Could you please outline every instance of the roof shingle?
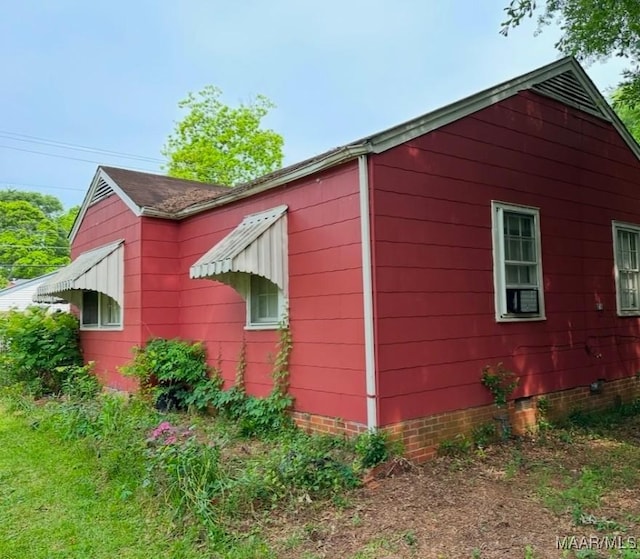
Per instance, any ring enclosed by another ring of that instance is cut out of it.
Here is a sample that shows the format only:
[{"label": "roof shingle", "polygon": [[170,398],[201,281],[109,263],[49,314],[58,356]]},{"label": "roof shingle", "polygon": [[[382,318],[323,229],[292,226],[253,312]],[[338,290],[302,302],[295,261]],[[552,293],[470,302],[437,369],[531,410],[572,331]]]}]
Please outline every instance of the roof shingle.
[{"label": "roof shingle", "polygon": [[202,183],[195,181],[174,178],[151,173],[141,172],[106,166],[101,166],[102,170],[124,191],[135,204],[142,208],[149,208],[163,212],[172,213],[179,211],[191,205],[212,199],[222,194],[229,192],[229,188],[224,186]]}]

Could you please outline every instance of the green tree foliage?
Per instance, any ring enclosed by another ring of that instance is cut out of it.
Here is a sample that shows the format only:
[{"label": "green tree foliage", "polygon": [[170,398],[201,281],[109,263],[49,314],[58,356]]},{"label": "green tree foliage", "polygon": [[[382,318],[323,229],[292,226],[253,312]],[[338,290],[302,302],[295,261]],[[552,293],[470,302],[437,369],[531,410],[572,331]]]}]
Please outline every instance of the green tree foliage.
[{"label": "green tree foliage", "polygon": [[170,176],[230,186],[248,181],[280,168],[283,160],[283,137],[272,130],[261,128],[261,121],[275,105],[261,94],[250,102],[233,108],[220,101],[221,89],[210,85],[196,93],[191,93],[178,104],[181,109],[188,111],[184,119],[177,123],[175,130],[169,137],[162,151],[163,155],[169,159],[166,168]]},{"label": "green tree foliage", "polygon": [[628,100],[627,94],[628,92],[626,86],[622,86],[615,90],[611,97],[614,107],[618,115],[634,138],[640,143],[640,103],[634,103]]},{"label": "green tree foliage", "polygon": [[67,235],[69,234],[81,207],[77,205],[72,207],[68,210],[60,215],[57,219],[59,226],[65,231]]},{"label": "green tree foliage", "polygon": [[0,202],[17,201],[25,201],[40,209],[48,218],[54,219],[63,214],[64,209],[62,203],[55,196],[43,194],[36,192],[23,191],[12,189],[8,189],[0,191]]},{"label": "green tree foliage", "polygon": [[77,209],[72,209],[65,213],[59,200],[53,196],[32,192],[25,192],[13,190],[0,191],[0,286],[4,286],[9,278],[33,278],[53,270],[69,262],[68,224],[73,222]]},{"label": "green tree foliage", "polygon": [[604,59],[612,55],[629,58],[631,66],[625,73],[625,95],[627,104],[632,105],[640,103],[640,2],[632,0],[512,0],[506,9],[507,17],[500,33],[507,35],[509,30],[519,25],[524,18],[538,14],[539,30],[546,25],[557,22],[563,34],[555,46],[562,52],[586,60]]},{"label": "green tree foliage", "polygon": [[46,310],[35,307],[31,307],[25,311],[9,311],[0,315],[0,344],[4,350],[0,353],[0,385],[7,385],[17,382],[25,383],[28,389],[38,395],[59,392],[66,377],[82,364],[78,333],[79,327],[77,318],[71,314],[58,312],[49,314]]}]

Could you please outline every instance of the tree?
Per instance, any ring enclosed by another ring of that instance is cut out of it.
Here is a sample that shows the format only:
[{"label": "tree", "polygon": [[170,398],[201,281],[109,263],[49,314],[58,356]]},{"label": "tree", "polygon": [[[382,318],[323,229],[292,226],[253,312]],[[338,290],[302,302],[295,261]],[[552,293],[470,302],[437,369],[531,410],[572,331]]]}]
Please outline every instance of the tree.
[{"label": "tree", "polygon": [[628,91],[625,86],[621,86],[612,93],[611,97],[612,103],[618,115],[636,141],[640,142],[640,104],[638,103],[629,102],[627,96]]},{"label": "tree", "polygon": [[63,206],[59,199],[51,195],[42,194],[38,192],[23,191],[12,189],[0,190],[0,202],[13,201],[25,201],[40,209],[47,217],[52,219],[56,218],[62,214],[64,210]]},{"label": "tree", "polygon": [[624,74],[624,98],[627,105],[640,104],[640,2],[636,0],[512,0],[506,9],[507,19],[502,25],[501,33],[506,36],[510,29],[517,27],[525,17],[530,17],[540,10],[538,18],[538,29],[553,22],[558,22],[563,34],[555,46],[562,52],[584,60],[606,59],[612,55],[629,58],[631,66]]},{"label": "tree", "polygon": [[8,278],[33,278],[53,270],[69,262],[69,245],[65,223],[71,210],[64,215],[62,205],[56,197],[31,192],[4,191],[0,193],[0,284],[5,284]]},{"label": "tree", "polygon": [[162,152],[169,160],[165,168],[170,176],[230,186],[251,180],[279,168],[283,160],[283,137],[272,130],[261,128],[261,121],[275,105],[265,97],[259,94],[253,101],[234,108],[226,105],[220,100],[221,89],[210,85],[195,94],[191,93],[179,103],[179,107],[188,111],[184,119],[177,123],[175,130],[168,138]]},{"label": "tree", "polygon": [[60,227],[65,231],[67,235],[69,234],[77,216],[80,210],[80,206],[77,205],[72,207],[64,213],[57,218],[57,222]]}]

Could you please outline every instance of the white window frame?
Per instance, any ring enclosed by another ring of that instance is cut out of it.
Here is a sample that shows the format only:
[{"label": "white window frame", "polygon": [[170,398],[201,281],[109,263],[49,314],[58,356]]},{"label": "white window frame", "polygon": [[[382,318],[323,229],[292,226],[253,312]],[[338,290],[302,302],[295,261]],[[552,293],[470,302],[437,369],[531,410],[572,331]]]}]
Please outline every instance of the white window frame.
[{"label": "white window frame", "polygon": [[[83,290],[80,307],[80,329],[85,331],[98,330],[123,330],[123,309],[116,301],[107,295],[100,292],[84,291]],[[97,323],[88,324],[84,322],[84,299],[85,293],[97,293],[97,306],[98,314]],[[103,317],[105,313],[105,307],[111,302],[118,306],[119,312],[119,318],[118,322],[110,323],[106,322]]]},{"label": "white window frame", "polygon": [[259,277],[265,281],[270,281],[269,279],[245,273],[238,273],[234,279],[230,284],[242,295],[246,303],[246,319],[245,330],[274,330],[279,329],[286,319],[286,298],[282,290],[276,285],[278,296],[278,318],[269,321],[263,320],[254,321],[252,318],[253,314],[252,311],[255,300],[256,294],[252,292],[252,277]]},{"label": "white window frame", "polygon": [[[639,225],[616,221],[612,221],[613,248],[614,264],[614,274],[616,297],[617,316],[640,316],[640,267],[640,229]],[[629,270],[636,274],[637,303],[635,307],[622,308],[622,287],[620,281],[620,246],[618,234],[621,230],[636,236],[636,247],[638,251],[636,258],[636,270]]]},{"label": "white window frame", "polygon": [[[497,322],[522,322],[546,320],[545,307],[540,228],[540,210],[536,207],[512,204],[498,201],[492,201],[492,221],[493,253],[495,318]],[[504,237],[504,212],[521,214],[533,217],[533,223],[535,239],[536,263],[536,275],[538,294],[538,313],[524,314],[515,314],[507,312],[507,291]]]}]

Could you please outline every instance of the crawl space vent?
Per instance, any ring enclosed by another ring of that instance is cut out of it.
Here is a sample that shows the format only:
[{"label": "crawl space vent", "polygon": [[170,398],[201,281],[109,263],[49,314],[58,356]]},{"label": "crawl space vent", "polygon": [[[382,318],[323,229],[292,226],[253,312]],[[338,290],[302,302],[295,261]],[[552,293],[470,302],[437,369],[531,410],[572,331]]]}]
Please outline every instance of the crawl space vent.
[{"label": "crawl space vent", "polygon": [[605,114],[594,101],[592,97],[580,82],[573,72],[567,71],[535,85],[531,89],[545,95],[550,96],[584,111],[609,120]]}]

